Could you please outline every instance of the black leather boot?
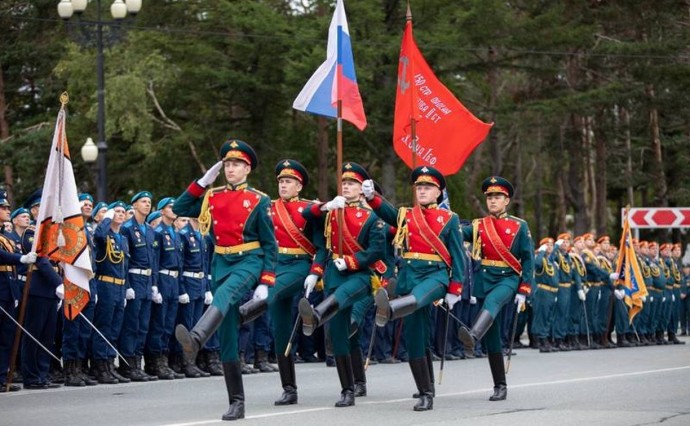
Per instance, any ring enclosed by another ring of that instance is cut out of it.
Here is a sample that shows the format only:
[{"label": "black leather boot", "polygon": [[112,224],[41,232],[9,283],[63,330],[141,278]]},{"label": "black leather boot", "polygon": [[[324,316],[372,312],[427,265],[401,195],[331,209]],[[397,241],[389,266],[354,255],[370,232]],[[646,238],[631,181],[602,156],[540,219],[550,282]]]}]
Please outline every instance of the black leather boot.
[{"label": "black leather boot", "polygon": [[673,344],[685,344],[685,342],[681,341],[677,338],[675,333],[669,331],[668,334],[668,341]]},{"label": "black leather boot", "polygon": [[79,359],[75,361],[76,365],[76,373],[84,382],[86,386],[94,386],[98,384],[96,380],[91,378],[88,374],[86,374],[83,368],[84,364],[82,359]]},{"label": "black leather boot", "polygon": [[496,401],[505,400],[507,396],[507,388],[504,362],[502,353],[489,353],[488,356],[489,363],[494,383],[494,394],[488,399],[491,401]]},{"label": "black leather boot", "polygon": [[386,325],[388,321],[404,317],[414,312],[417,308],[416,298],[412,295],[408,295],[389,300],[387,293],[384,289],[380,289],[375,296],[376,312],[375,322],[377,326],[382,327]]},{"label": "black leather boot", "polygon": [[411,359],[408,361],[418,390],[418,403],[413,407],[414,411],[427,411],[433,409],[433,392],[432,390],[433,384],[428,367],[427,358],[426,356],[421,358]]},{"label": "black leather boot", "polygon": [[[435,377],[433,365],[433,352],[428,346],[426,350],[426,355],[425,357],[430,378],[431,384],[431,388],[432,396],[435,397]],[[419,392],[415,392],[412,397],[416,399],[420,398]]]},{"label": "black leather boot", "polygon": [[316,328],[328,321],[339,309],[338,303],[333,295],[330,295],[314,308],[313,309],[306,298],[302,298],[299,302],[298,308],[302,321],[302,327],[303,333],[307,336],[311,336]]},{"label": "black leather boot", "polygon": [[366,374],[364,368],[364,362],[362,353],[361,349],[358,344],[355,349],[351,350],[350,357],[351,357],[352,367],[354,382],[354,397],[363,397],[367,396],[366,378]]},{"label": "black leather boot", "polygon": [[108,360],[98,360],[98,359],[94,361],[95,365],[95,369],[96,379],[98,383],[105,384],[118,384],[119,382],[114,376],[110,374],[108,367]]},{"label": "black leather boot", "polygon": [[268,355],[265,350],[260,349],[256,349],[254,356],[254,368],[259,370],[260,372],[265,373],[274,372],[278,371],[278,368],[272,365],[268,361]]},{"label": "black leather boot", "polygon": [[477,317],[471,329],[461,325],[458,330],[458,336],[463,343],[464,347],[466,353],[473,353],[476,345],[476,342],[484,336],[494,321],[490,314],[487,310],[482,310]]},{"label": "black leather boot", "polygon": [[235,420],[244,418],[245,415],[244,394],[241,368],[239,360],[237,361],[227,362],[222,364],[223,368],[225,382],[229,400],[229,409],[222,415],[222,420]]},{"label": "black leather boot", "polygon": [[355,405],[354,390],[354,378],[352,368],[352,361],[349,355],[343,356],[336,356],[335,361],[337,370],[341,385],[341,399],[335,403],[335,407],[347,407]]},{"label": "black leather boot", "polygon": [[251,299],[239,307],[240,325],[244,325],[253,321],[262,315],[266,311],[268,306],[266,299],[258,300]]},{"label": "black leather boot", "polygon": [[195,362],[199,350],[216,330],[220,325],[224,317],[219,309],[211,305],[206,311],[190,332],[182,324],[178,324],[175,330],[175,335],[178,341],[182,345],[184,355],[187,361],[191,363]]},{"label": "black leather boot", "polygon": [[283,392],[280,398],[273,403],[277,406],[297,404],[298,398],[296,383],[295,366],[291,353],[287,358],[282,354],[278,354],[277,358],[282,388],[283,386]]},{"label": "black leather boot", "polygon": [[77,371],[77,360],[65,360],[63,369],[64,373],[64,386],[68,386],[81,387],[86,386],[86,384]]},{"label": "black leather boot", "polygon": [[107,366],[109,373],[117,379],[119,383],[128,383],[132,380],[119,374],[114,364],[114,357],[113,359],[109,359],[107,362]]},{"label": "black leather boot", "polygon": [[144,382],[148,381],[148,376],[142,371],[137,368],[136,361],[136,356],[130,357],[125,357],[125,359],[129,365],[125,364],[124,362],[119,366],[118,371],[121,375],[135,382]]},{"label": "black leather boot", "polygon": [[223,376],[223,372],[222,365],[220,361],[220,352],[216,350],[217,351],[212,351],[208,352],[207,357],[207,362],[208,372],[213,376]]}]

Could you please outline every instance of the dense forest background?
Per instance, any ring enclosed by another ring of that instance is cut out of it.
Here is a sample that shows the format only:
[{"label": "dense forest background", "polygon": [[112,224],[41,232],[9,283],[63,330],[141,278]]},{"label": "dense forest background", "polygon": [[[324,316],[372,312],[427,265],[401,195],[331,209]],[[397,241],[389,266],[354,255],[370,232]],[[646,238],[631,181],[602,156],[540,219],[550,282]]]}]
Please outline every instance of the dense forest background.
[{"label": "dense forest background", "polygon": [[[410,0],[416,41],[435,73],[477,117],[496,126],[458,174],[448,178],[451,207],[464,219],[484,214],[480,182],[491,173],[504,176],[517,186],[511,212],[528,219],[535,239],[567,231],[620,234],[620,213],[622,206],[690,206],[690,174],[686,173],[690,156],[690,44],[690,0],[685,1]],[[274,163],[288,156],[301,160],[313,175],[304,197],[327,199],[335,194],[335,122],[292,110],[292,101],[325,56],[327,34],[334,1],[314,0],[147,0],[121,40],[106,50],[105,71],[109,195],[126,200],[142,188],[152,191],[156,199],[177,194],[217,160],[219,147],[228,136],[245,140],[255,147],[261,160],[251,183],[275,197]],[[0,4],[0,158],[4,171],[4,184],[17,204],[42,183],[61,91],[70,92],[67,131],[80,189],[96,193],[96,171],[77,154],[87,137],[97,140],[96,48],[78,43],[79,35],[94,28],[58,19],[55,0],[3,0]],[[363,133],[345,124],[344,158],[365,165],[395,203],[410,203],[406,168],[392,150],[392,125],[399,52],[407,2],[400,0],[345,0],[360,88],[369,124]],[[643,231],[642,237],[677,241],[690,239],[679,231]],[[106,41],[123,35],[109,25]],[[83,19],[95,16],[95,1],[91,1]],[[109,18],[110,1],[102,0],[103,13]]]}]

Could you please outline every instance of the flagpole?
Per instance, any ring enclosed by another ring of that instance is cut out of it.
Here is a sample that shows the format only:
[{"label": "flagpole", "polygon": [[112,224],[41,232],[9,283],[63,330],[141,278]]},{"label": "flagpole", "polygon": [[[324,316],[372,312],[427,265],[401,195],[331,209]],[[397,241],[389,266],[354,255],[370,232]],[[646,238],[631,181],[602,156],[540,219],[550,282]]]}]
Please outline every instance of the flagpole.
[{"label": "flagpole", "polygon": [[[343,157],[342,112],[342,71],[338,69],[342,61],[341,30],[339,25],[336,30],[336,46],[337,52],[336,67],[337,116],[336,161],[337,173],[336,171],[337,187],[337,194],[342,196],[342,175]],[[340,259],[343,255],[343,237],[344,215],[344,209],[337,209],[338,239],[337,251]]]},{"label": "flagpole", "polygon": [[[410,110],[410,128],[412,143],[412,170],[416,169],[416,152],[417,148],[416,143],[416,121],[414,117],[415,99],[415,91],[413,87],[411,90],[410,103],[411,101]],[[409,23],[411,32],[412,29],[412,17],[410,5],[410,1],[408,0],[407,1],[406,23]],[[413,84],[414,74],[413,65],[413,61],[409,61],[409,75],[412,76],[411,80],[411,84]],[[415,188],[413,185],[412,190],[412,201],[413,205],[416,205],[416,197]]]}]

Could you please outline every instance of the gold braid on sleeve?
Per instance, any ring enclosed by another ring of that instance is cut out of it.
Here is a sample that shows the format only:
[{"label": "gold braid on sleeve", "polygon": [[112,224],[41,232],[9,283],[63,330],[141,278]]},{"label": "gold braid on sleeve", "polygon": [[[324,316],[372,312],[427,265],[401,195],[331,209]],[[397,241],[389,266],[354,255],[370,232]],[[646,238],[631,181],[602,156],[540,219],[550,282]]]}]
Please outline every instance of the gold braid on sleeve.
[{"label": "gold braid on sleeve", "polygon": [[199,225],[199,229],[202,235],[205,236],[209,234],[211,227],[212,220],[210,211],[209,206],[209,198],[212,190],[209,190],[205,193],[200,212],[198,219]]},{"label": "gold braid on sleeve", "polygon": [[473,240],[472,245],[472,258],[475,260],[481,260],[482,253],[481,250],[481,238],[478,231],[479,225],[479,220],[475,219],[472,223]]},{"label": "gold braid on sleeve", "polygon": [[330,211],[326,214],[325,221],[324,232],[324,236],[326,239],[326,250],[330,250],[332,246],[331,233],[332,228],[331,225],[331,216],[332,212]]},{"label": "gold braid on sleeve", "polygon": [[397,228],[396,233],[393,240],[393,244],[396,249],[400,250],[408,246],[408,235],[409,231],[406,221],[407,208],[401,207],[399,210],[397,220]]}]

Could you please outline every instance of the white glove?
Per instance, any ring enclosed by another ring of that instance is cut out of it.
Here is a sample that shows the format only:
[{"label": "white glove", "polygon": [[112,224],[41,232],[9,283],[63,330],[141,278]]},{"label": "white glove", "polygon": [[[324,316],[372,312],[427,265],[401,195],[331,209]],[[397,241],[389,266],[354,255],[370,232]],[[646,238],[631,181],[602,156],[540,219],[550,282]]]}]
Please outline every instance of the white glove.
[{"label": "white glove", "polygon": [[97,304],[98,302],[98,295],[97,293],[94,297],[94,303]]},{"label": "white glove", "polygon": [[525,308],[526,298],[526,296],[522,294],[516,294],[514,301],[517,306],[517,308],[518,312],[522,312]]},{"label": "white glove", "polygon": [[123,307],[126,308],[127,304],[127,299],[125,298],[124,300]]},{"label": "white glove", "polygon": [[163,298],[161,294],[159,293],[154,294],[156,295],[152,295],[152,302],[158,304],[162,304]]},{"label": "white glove", "polygon": [[581,289],[577,291],[577,294],[580,301],[585,301],[586,297],[585,292],[583,289]]},{"label": "white glove", "polygon": [[545,252],[547,250],[547,246],[546,244],[542,244],[538,249],[539,252]]},{"label": "white glove", "polygon": [[211,292],[212,291],[206,291],[204,295],[204,304],[206,305],[210,305],[213,301],[213,296]]},{"label": "white glove", "polygon": [[446,293],[445,298],[446,304],[448,305],[448,309],[452,310],[454,305],[460,300],[461,296],[450,293]]},{"label": "white glove", "polygon": [[159,293],[159,291],[157,287],[158,286],[152,286],[152,296],[154,296]]},{"label": "white glove", "polygon": [[268,295],[268,286],[265,284],[259,284],[256,288],[253,294],[253,300],[258,300],[258,301],[267,299]]},{"label": "white glove", "polygon": [[37,254],[34,252],[30,252],[20,257],[20,262],[23,264],[32,264],[36,262],[37,258]]},{"label": "white glove", "polygon": [[347,269],[347,265],[345,260],[342,258],[338,258],[334,260],[334,264],[339,271],[343,271]]},{"label": "white glove", "polygon": [[223,161],[219,161],[210,168],[207,171],[202,178],[198,179],[197,183],[204,188],[213,183],[219,175],[220,171],[223,167]]},{"label": "white glove", "polygon": [[55,293],[57,297],[61,300],[65,299],[64,298],[64,284],[61,284],[57,287],[56,288]]},{"label": "white glove", "polygon": [[318,282],[319,276],[315,274],[309,274],[305,279],[304,283],[305,293],[305,298],[308,298]]},{"label": "white glove", "polygon": [[662,303],[665,303],[666,301],[666,297],[662,297]]},{"label": "white glove", "polygon": [[653,302],[654,302],[654,297],[652,296],[651,295],[649,299],[650,303]]},{"label": "white glove", "polygon": [[135,291],[131,288],[130,288],[126,290],[126,294],[125,296],[126,300],[131,300],[135,298]]},{"label": "white glove", "polygon": [[58,302],[56,311],[58,311],[59,312],[63,304],[63,301],[62,300],[58,300],[60,301]]},{"label": "white glove", "polygon": [[625,293],[623,290],[617,290],[619,289],[615,290],[614,289],[614,294],[617,299],[619,300],[623,300]]},{"label": "white glove", "polygon": [[104,218],[111,219],[111,221],[114,217],[115,212],[114,209],[108,209],[104,215]]},{"label": "white glove", "polygon": [[647,297],[646,296],[642,296],[641,299],[644,304],[647,300]]},{"label": "white glove", "polygon": [[676,301],[675,297],[676,296],[672,294],[672,302],[675,302]]},{"label": "white glove", "polygon": [[471,296],[470,299],[470,304],[473,305],[477,303],[477,298],[475,296]]},{"label": "white glove", "polygon": [[333,200],[329,201],[325,204],[325,207],[327,211],[331,211],[337,209],[346,207],[345,206],[346,200],[344,196],[338,195],[340,196],[336,196]]},{"label": "white glove", "polygon": [[372,200],[374,197],[375,193],[375,189],[374,185],[373,180],[369,179],[365,180],[364,180],[362,184],[362,188],[363,194],[367,200]]},{"label": "white glove", "polygon": [[181,304],[186,304],[190,303],[190,299],[188,294],[186,293],[183,294],[178,296],[178,302]]},{"label": "white glove", "polygon": [[17,308],[19,304],[19,300],[15,300],[14,303],[14,307]]},{"label": "white glove", "polygon": [[609,278],[613,281],[617,280],[619,277],[619,273],[615,272],[610,274]]}]

